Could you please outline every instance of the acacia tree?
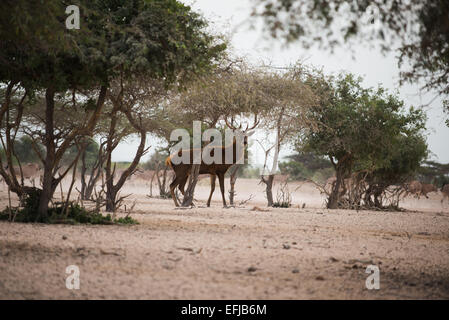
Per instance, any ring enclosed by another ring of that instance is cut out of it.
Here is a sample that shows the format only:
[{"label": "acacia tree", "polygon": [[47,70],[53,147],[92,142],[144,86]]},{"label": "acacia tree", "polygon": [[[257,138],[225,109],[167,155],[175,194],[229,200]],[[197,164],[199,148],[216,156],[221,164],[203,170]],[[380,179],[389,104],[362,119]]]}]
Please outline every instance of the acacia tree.
[{"label": "acacia tree", "polygon": [[[150,132],[155,132],[160,125],[158,114],[162,112],[162,106],[163,100],[166,96],[166,90],[163,82],[144,78],[134,78],[127,81],[118,81],[110,87],[108,96],[110,101],[110,105],[106,113],[105,149],[106,199],[106,211],[116,212],[117,206],[123,198],[117,199],[117,195],[130,175],[134,173],[141,158],[147,151],[146,144],[147,134]],[[136,134],[139,138],[139,144],[133,159],[128,167],[121,173],[116,182],[114,182],[116,170],[112,163],[112,153],[122,140],[132,134]]]},{"label": "acacia tree", "polygon": [[322,94],[320,103],[310,112],[310,117],[316,122],[316,129],[307,131],[298,141],[306,151],[311,151],[319,155],[328,155],[337,176],[326,206],[331,209],[337,208],[341,204],[340,200],[343,194],[344,180],[350,178],[353,171],[371,173],[383,168],[387,168],[392,160],[391,155],[400,142],[402,136],[416,135],[424,129],[425,119],[423,112],[412,108],[406,113],[402,102],[395,95],[389,94],[381,87],[377,89],[366,89],[361,86],[361,78],[356,79],[353,75],[341,75],[334,77],[314,77],[309,79],[310,86],[317,92]]},{"label": "acacia tree", "polygon": [[[0,81],[7,84],[7,92],[2,105],[3,109],[1,116],[9,109],[10,95],[20,89],[30,96],[34,93],[44,98],[45,104],[43,119],[45,135],[44,144],[45,150],[43,184],[41,190],[25,189],[16,183],[15,174],[11,169],[9,175],[1,167],[0,172],[12,191],[20,194],[34,192],[38,193],[39,203],[35,209],[38,213],[35,219],[46,220],[48,205],[59,179],[54,177],[53,173],[64,153],[78,136],[88,135],[94,126],[103,104],[106,90],[104,83],[105,78],[104,59],[100,53],[105,46],[101,43],[103,36],[97,29],[101,24],[89,25],[85,24],[79,33],[69,33],[64,27],[63,20],[65,7],[57,1],[30,4],[25,1],[19,1],[15,2],[7,1],[2,9],[1,27],[2,31],[1,70]],[[70,88],[78,89],[98,86],[99,90],[94,104],[95,110],[89,112],[88,120],[81,126],[72,129],[60,145],[56,142],[54,117],[57,92],[63,94]],[[11,12],[11,16],[5,16],[4,12]],[[22,106],[18,104],[19,116]],[[96,46],[90,47],[94,42],[98,42]]]},{"label": "acacia tree", "polygon": [[[266,186],[266,194],[268,206],[273,206],[273,196],[272,191],[273,183],[278,167],[278,158],[281,148],[290,142],[306,127],[311,127],[312,123],[308,118],[308,109],[311,108],[316,101],[313,91],[304,83],[305,76],[305,72],[302,66],[298,64],[285,73],[265,72],[261,85],[264,93],[262,125],[266,135],[263,143],[260,143],[265,152],[265,156],[261,180]],[[273,157],[272,164],[270,170],[268,162],[271,153]],[[273,138],[273,132],[276,134]]]},{"label": "acacia tree", "polygon": [[[195,83],[184,92],[173,105],[178,111],[182,110],[183,116],[187,119],[201,120],[207,128],[220,127],[224,121],[229,128],[247,131],[250,127],[255,128],[259,123],[261,117],[268,132],[278,131],[278,141],[270,150],[276,147],[280,149],[281,144],[294,136],[307,121],[305,109],[313,102],[313,93],[303,82],[303,77],[299,64],[288,73],[282,74],[269,71],[265,68],[253,68],[240,61],[235,61],[229,65],[223,67],[215,73]],[[189,177],[189,186],[186,193],[185,199],[193,199],[194,180],[197,175],[198,166],[192,165],[192,172]],[[236,165],[230,169],[231,177],[230,194],[232,201],[234,197],[238,166]],[[271,192],[271,188],[274,175],[270,175],[271,184],[268,185],[267,192]]]},{"label": "acacia tree", "polygon": [[[76,129],[85,127],[91,116],[90,105],[93,102],[85,97],[87,102],[80,102],[80,99],[74,99],[72,95],[67,94],[65,95],[59,94],[54,98],[53,121],[53,138],[55,147],[59,149],[65,143],[64,153],[60,152],[55,154],[61,154],[55,162],[51,174],[54,178],[54,188],[58,185],[77,161],[81,152],[79,142],[85,139],[84,135],[71,136]],[[47,149],[40,147],[46,144],[47,135],[46,126],[47,119],[41,116],[47,111],[47,104],[45,99],[41,96],[37,95],[34,103],[28,103],[22,113],[21,132],[31,140],[31,146],[38,157],[43,167],[45,167],[47,156],[46,157]],[[66,112],[69,107],[71,112]]]},{"label": "acacia tree", "polygon": [[[126,1],[80,1],[83,22],[80,30],[66,30],[63,23],[65,16],[65,5],[59,1],[53,0],[31,4],[26,1],[6,1],[2,3],[0,26],[1,33],[0,82],[5,83],[6,88],[0,112],[0,123],[11,104],[11,97],[20,87],[24,97],[33,91],[45,98],[45,151],[43,185],[41,190],[34,190],[39,192],[39,203],[36,209],[38,214],[36,219],[44,221],[47,217],[48,205],[59,179],[53,175],[64,153],[79,137],[91,135],[102,111],[110,81],[120,75],[128,77],[134,72],[142,72],[155,78],[163,78],[168,84],[178,80],[180,73],[185,78],[208,67],[211,60],[219,56],[225,47],[223,43],[217,43],[215,38],[205,32],[206,22],[188,7],[174,0]],[[96,93],[91,101],[88,116],[84,125],[72,129],[59,146],[56,141],[54,119],[55,105],[58,95],[64,96],[70,91],[74,100],[78,99],[85,100],[79,95],[84,89]],[[1,165],[0,173],[13,191],[21,195],[24,191],[17,182],[13,170],[9,175]],[[12,157],[12,152],[5,150],[8,159]]]},{"label": "acacia tree", "polygon": [[[398,48],[398,63],[401,70],[401,82],[415,83],[420,79],[424,84],[424,88],[436,90],[445,99],[445,109],[449,112],[449,51],[449,23],[448,25],[449,3],[445,0],[413,0],[407,1],[397,0],[385,1],[381,0],[367,1],[332,0],[286,0],[282,1],[266,0],[255,0],[253,16],[262,18],[265,23],[265,28],[274,38],[281,37],[288,42],[298,41],[306,48],[316,44],[323,48],[333,48],[347,43],[351,44],[363,42],[370,44],[379,44],[383,52]],[[449,119],[445,122],[449,125]]]},{"label": "acacia tree", "polygon": [[[244,120],[258,113],[259,100],[262,95],[261,87],[257,86],[258,78],[257,72],[249,67],[241,60],[238,59],[219,66],[215,72],[202,78],[190,86],[172,102],[172,107],[182,114],[183,117],[191,121],[196,120],[202,121],[203,125],[203,130],[210,128],[217,128],[224,131],[225,125],[224,120],[228,120],[231,126],[240,126],[235,123],[237,117]],[[183,206],[190,206],[192,202],[195,187],[199,172],[199,164],[192,165],[187,188],[184,195]],[[234,193],[233,187],[236,177],[232,180],[231,189],[231,193]],[[211,183],[215,183],[214,177],[211,177]],[[220,143],[226,143],[224,140]]]}]

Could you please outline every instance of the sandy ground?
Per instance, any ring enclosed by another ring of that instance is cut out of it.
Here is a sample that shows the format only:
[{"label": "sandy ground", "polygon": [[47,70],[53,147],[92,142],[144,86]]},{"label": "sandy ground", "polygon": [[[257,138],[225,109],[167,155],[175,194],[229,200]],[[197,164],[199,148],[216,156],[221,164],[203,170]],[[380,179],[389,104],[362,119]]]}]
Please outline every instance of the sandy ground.
[{"label": "sandy ground", "polygon": [[[323,209],[323,197],[310,184],[291,184],[294,208],[253,211],[254,206],[265,207],[264,187],[255,180],[239,179],[237,183],[237,203],[253,195],[252,200],[235,208],[223,209],[218,186],[210,209],[205,207],[208,191],[208,181],[201,181],[196,194],[196,209],[175,210],[172,201],[146,197],[149,188],[130,183],[122,194],[132,193],[126,207],[137,201],[132,214],[141,224],[136,226],[41,225],[0,222],[0,299],[240,299],[449,299],[449,202],[442,207],[440,194],[430,194],[430,199],[408,199],[400,205],[410,211],[403,212],[389,212],[334,210]],[[365,285],[367,265],[379,266],[380,273],[380,290],[368,290]],[[80,271],[80,290],[66,289],[66,268],[70,265],[77,265]],[[3,185],[0,189],[0,204],[3,209],[7,203],[7,194]]]}]

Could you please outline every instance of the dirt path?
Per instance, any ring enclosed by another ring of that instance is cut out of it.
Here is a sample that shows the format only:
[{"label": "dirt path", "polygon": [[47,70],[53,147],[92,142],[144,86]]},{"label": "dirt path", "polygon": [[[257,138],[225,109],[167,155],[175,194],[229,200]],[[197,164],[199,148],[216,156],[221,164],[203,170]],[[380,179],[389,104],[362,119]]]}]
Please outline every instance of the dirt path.
[{"label": "dirt path", "polygon": [[[209,208],[174,210],[171,200],[150,199],[136,193],[135,198],[139,200],[133,215],[141,224],[137,226],[83,226],[0,223],[0,299],[77,299],[81,298],[98,299],[110,298],[141,299],[346,299],[449,298],[449,211],[419,212],[385,212],[329,210],[314,208],[272,209],[268,212],[250,211],[255,206],[249,203],[243,208],[224,209],[216,202]],[[80,268],[80,290],[68,290],[65,285],[65,268],[74,264]],[[364,272],[368,265],[377,265],[380,270],[380,290],[366,290],[365,281],[369,274]]]}]

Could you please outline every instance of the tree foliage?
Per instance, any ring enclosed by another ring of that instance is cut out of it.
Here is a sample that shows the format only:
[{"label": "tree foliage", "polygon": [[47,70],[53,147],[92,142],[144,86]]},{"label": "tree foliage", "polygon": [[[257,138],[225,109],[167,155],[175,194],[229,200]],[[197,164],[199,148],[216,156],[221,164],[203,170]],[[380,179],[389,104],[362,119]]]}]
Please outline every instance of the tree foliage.
[{"label": "tree foliage", "polygon": [[401,182],[402,178],[418,168],[420,163],[427,156],[427,146],[422,135],[426,119],[423,111],[412,108],[406,110],[403,103],[396,96],[385,91],[382,87],[365,89],[361,84],[362,79],[349,74],[342,74],[335,77],[323,77],[317,76],[309,79],[309,83],[319,92],[324,93],[320,102],[310,116],[315,119],[317,127],[310,130],[297,141],[307,151],[311,151],[318,155],[325,155],[329,158],[336,172],[336,179],[328,204],[328,208],[334,208],[338,206],[340,189],[345,179],[350,178],[353,172],[363,172],[383,181],[388,185]]},{"label": "tree foliage", "polygon": [[[424,84],[424,88],[436,90],[443,97],[449,97],[449,2],[445,0],[412,0],[408,1],[396,0],[387,1],[379,0],[372,1],[316,0],[311,1],[299,0],[286,0],[282,1],[266,0],[255,0],[253,16],[260,17],[264,20],[266,29],[274,38],[283,37],[287,42],[300,41],[303,46],[308,47],[316,44],[323,48],[333,48],[346,43],[351,44],[362,42],[370,44],[379,44],[384,52],[398,47],[399,56],[398,62],[401,69],[401,81],[413,83],[420,81]],[[445,107],[448,112],[449,105],[446,99]]]},{"label": "tree foliage", "polygon": [[[54,176],[66,151],[76,145],[81,138],[92,135],[102,112],[108,89],[116,81],[131,81],[137,75],[161,81],[166,88],[173,84],[179,85],[201,73],[211,69],[220,57],[226,45],[220,38],[206,31],[207,23],[202,17],[177,0],[96,0],[92,1],[82,0],[71,3],[80,6],[81,20],[81,29],[67,30],[65,26],[65,3],[57,0],[41,1],[19,1],[2,1],[0,11],[0,82],[6,89],[1,102],[0,123],[9,112],[12,98],[17,93],[21,93],[23,98],[37,96],[43,103],[44,111],[40,116],[41,125],[34,128],[34,133],[41,135],[45,151],[43,185],[40,195],[39,213],[45,216],[52,194],[63,176]],[[68,130],[57,128],[57,109],[63,107],[74,108],[66,111],[85,115],[81,126],[67,122]],[[21,194],[25,191],[16,183],[14,172],[8,173],[1,167],[1,174],[13,191]],[[8,159],[12,156],[11,148],[14,135],[8,138]],[[21,115],[24,99],[20,99],[17,115]],[[20,121],[16,121],[14,126],[19,126]]]},{"label": "tree foliage", "polygon": [[439,163],[435,161],[428,160],[423,163],[417,171],[417,178],[421,181],[427,183],[431,183],[436,185],[440,188],[445,184],[449,184],[449,163],[445,164]]},{"label": "tree foliage", "polygon": [[310,179],[314,181],[322,182],[331,176],[334,172],[331,162],[326,157],[322,156],[318,156],[310,152],[302,152],[300,150],[294,154],[287,157],[286,160],[280,163],[279,166],[282,174],[288,174],[290,179],[295,180],[303,180]]}]

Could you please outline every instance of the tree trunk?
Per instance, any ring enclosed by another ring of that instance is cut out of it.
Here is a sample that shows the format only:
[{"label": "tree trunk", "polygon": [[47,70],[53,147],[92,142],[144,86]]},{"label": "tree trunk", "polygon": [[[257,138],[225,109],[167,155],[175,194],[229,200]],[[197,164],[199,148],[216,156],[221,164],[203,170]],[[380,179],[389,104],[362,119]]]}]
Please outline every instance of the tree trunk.
[{"label": "tree trunk", "polygon": [[46,101],[45,122],[45,139],[46,155],[45,159],[42,190],[39,202],[37,220],[44,221],[47,219],[48,211],[48,206],[53,194],[53,171],[55,159],[54,125],[54,96],[55,92],[51,88],[47,88],[45,96]]},{"label": "tree trunk", "polygon": [[157,176],[157,181],[159,189],[159,194],[161,198],[167,198],[170,193],[166,191],[166,180],[168,166],[165,166],[162,173],[162,183],[159,174],[160,170],[159,169],[159,163],[156,167],[155,173]]},{"label": "tree trunk", "polygon": [[[22,179],[22,183],[19,184],[16,175],[13,164],[13,158],[18,159],[14,151],[14,143],[16,135],[20,125],[23,111],[23,102],[27,94],[26,91],[17,106],[17,115],[13,126],[11,126],[9,119],[9,115],[14,88],[19,83],[15,81],[10,81],[3,93],[3,99],[0,110],[0,123],[5,126],[4,129],[6,145],[3,145],[5,154],[6,169],[0,156],[0,175],[8,186],[10,191],[16,193],[21,201],[26,194],[31,194],[35,188],[31,188],[23,186],[23,176],[19,160],[19,167]],[[15,132],[11,138],[10,131],[14,126]],[[7,169],[9,171],[8,175]]]},{"label": "tree trunk", "polygon": [[81,173],[80,171],[81,177],[81,186],[80,195],[82,200],[87,200],[85,196],[87,187],[86,178],[85,179],[87,169],[86,166],[85,158],[86,154],[86,150],[84,150],[81,158]]},{"label": "tree trunk", "polygon": [[83,153],[82,163],[81,176],[81,200],[87,200],[91,199],[92,194],[98,180],[100,177],[102,169],[103,171],[104,159],[103,148],[103,144],[100,146],[96,161],[90,171],[89,179],[86,183],[86,175],[87,169],[85,161],[85,150]]},{"label": "tree trunk", "polygon": [[145,148],[147,130],[142,125],[137,123],[132,117],[130,110],[123,111],[130,123],[139,133],[140,137],[140,143],[133,160],[126,170],[120,176],[116,184],[114,184],[115,166],[113,172],[111,172],[111,156],[113,151],[118,144],[118,141],[113,142],[112,138],[115,132],[117,118],[115,116],[111,118],[111,124],[109,134],[109,139],[106,148],[107,157],[106,168],[106,209],[107,212],[114,212],[117,208],[117,202],[121,201],[116,199],[118,193],[130,175],[136,170],[141,158],[147,151]]},{"label": "tree trunk", "polygon": [[330,195],[328,200],[327,207],[329,209],[337,209],[340,199],[340,187],[343,182],[344,184],[343,177],[343,172],[342,167],[341,165],[337,165],[336,176],[336,180],[334,185],[333,186],[332,191]]},{"label": "tree trunk", "polygon": [[60,145],[57,151],[56,150],[54,131],[54,110],[55,106],[54,99],[55,93],[54,89],[50,87],[46,89],[45,98],[46,102],[45,119],[45,134],[44,143],[46,150],[46,154],[44,164],[44,171],[42,185],[42,190],[40,194],[39,204],[37,210],[36,221],[46,221],[48,214],[48,207],[57,185],[67,173],[70,167],[59,177],[56,180],[53,175],[55,168],[68,148],[70,147],[74,140],[81,135],[90,135],[92,132],[100,114],[105,101],[106,91],[106,87],[102,86],[98,97],[95,112],[93,112],[85,126],[72,130]]},{"label": "tree trunk", "polygon": [[91,199],[93,191],[94,188],[98,179],[98,178],[94,180],[96,181],[92,183],[88,182],[90,183],[86,186],[84,193],[82,195],[82,200],[87,200]]},{"label": "tree trunk", "polygon": [[364,202],[365,206],[369,207],[373,205],[373,202],[371,198],[373,191],[373,186],[371,185],[370,184],[366,191],[364,197]]},{"label": "tree trunk", "polygon": [[268,178],[264,178],[262,175],[261,181],[266,184],[266,192],[267,202],[267,206],[272,207],[274,203],[273,200],[273,195],[272,190],[274,178],[274,174],[270,174],[269,176],[268,174]]},{"label": "tree trunk", "polygon": [[150,191],[149,196],[152,197],[153,195],[153,185],[156,172],[156,169],[153,173],[153,174],[150,181]]},{"label": "tree trunk", "polygon": [[107,189],[106,196],[106,212],[115,212],[116,210],[116,199],[117,193],[114,189],[116,188],[111,188],[113,189]]},{"label": "tree trunk", "polygon": [[374,195],[374,204],[376,208],[381,208],[383,207],[382,200],[382,195],[384,191],[384,188],[380,186],[378,186],[375,188]]},{"label": "tree trunk", "polygon": [[201,164],[193,164],[191,169],[191,173],[189,176],[188,186],[186,191],[185,192],[184,198],[182,203],[182,207],[187,207],[191,206],[193,202],[194,190],[198,180],[199,172]]},{"label": "tree trunk", "polygon": [[231,169],[230,180],[229,201],[231,206],[234,205],[235,189],[235,185],[237,178],[237,174],[239,167],[238,165],[233,165],[235,166]]}]

